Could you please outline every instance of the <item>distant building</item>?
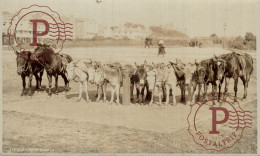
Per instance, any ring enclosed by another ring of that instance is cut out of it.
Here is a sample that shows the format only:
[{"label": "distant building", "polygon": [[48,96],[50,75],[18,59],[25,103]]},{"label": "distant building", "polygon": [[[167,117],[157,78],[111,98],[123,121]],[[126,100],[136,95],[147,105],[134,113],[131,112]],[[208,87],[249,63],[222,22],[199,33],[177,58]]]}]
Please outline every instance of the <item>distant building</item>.
[{"label": "distant building", "polygon": [[150,34],[150,31],[144,28],[145,29],[138,27],[134,28],[132,27],[128,27],[130,28],[123,26],[119,26],[121,27],[107,27],[104,31],[104,37],[107,38],[109,37],[117,39],[130,38],[128,39],[139,40],[144,39],[146,37]]},{"label": "distant building", "polygon": [[[130,26],[126,27],[124,24],[124,26],[114,27],[106,27],[96,22],[95,20],[91,19],[80,18],[76,18],[72,16],[66,17],[67,16],[62,16],[61,18],[64,23],[69,23],[73,24],[71,29],[69,30],[73,32],[72,34],[71,32],[69,38],[74,40],[77,39],[91,39],[96,36],[98,36],[106,38],[113,38],[118,39],[127,38],[136,40],[140,40],[143,39],[151,34],[151,32],[149,28],[145,28],[144,26]],[[39,13],[35,14],[31,15],[32,17],[24,19],[26,22],[19,23],[16,30],[16,37],[18,41],[22,43],[27,42],[32,42],[32,38],[33,32],[32,31],[33,23],[28,20],[33,18],[37,19],[39,19],[43,17],[41,16],[46,16]],[[3,25],[2,30],[3,34],[2,35],[4,44],[9,44],[8,29],[9,27],[14,14],[7,12],[3,12]],[[37,29],[39,33],[43,31],[45,31],[45,27],[43,23],[39,23]],[[47,40],[48,35],[44,36],[42,36],[38,41],[40,42],[46,38]],[[55,27],[55,25],[50,25],[50,27]]]},{"label": "distant building", "polygon": [[98,35],[99,31],[98,28],[99,30],[99,24],[95,21],[91,19],[76,18],[75,20],[75,24],[74,28],[75,36],[76,39],[90,39],[97,35]]}]

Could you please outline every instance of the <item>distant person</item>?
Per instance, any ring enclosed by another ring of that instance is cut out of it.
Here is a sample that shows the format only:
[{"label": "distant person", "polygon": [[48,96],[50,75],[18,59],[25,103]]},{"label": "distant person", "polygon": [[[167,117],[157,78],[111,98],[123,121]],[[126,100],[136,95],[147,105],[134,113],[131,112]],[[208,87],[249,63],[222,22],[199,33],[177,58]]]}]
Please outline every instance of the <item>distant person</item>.
[{"label": "distant person", "polygon": [[150,39],[149,38],[145,38],[145,49],[146,47],[150,48]]},{"label": "distant person", "polygon": [[164,41],[163,40],[159,40],[158,45],[159,47],[158,56],[161,55],[165,56],[164,55],[166,54],[165,49]]}]

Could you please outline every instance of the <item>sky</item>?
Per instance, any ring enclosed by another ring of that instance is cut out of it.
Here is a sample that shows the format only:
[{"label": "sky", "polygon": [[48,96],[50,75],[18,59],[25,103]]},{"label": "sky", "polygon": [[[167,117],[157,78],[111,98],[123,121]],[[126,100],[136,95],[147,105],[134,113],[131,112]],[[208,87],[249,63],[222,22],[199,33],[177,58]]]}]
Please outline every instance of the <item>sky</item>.
[{"label": "sky", "polygon": [[[246,32],[252,32],[256,35],[257,21],[256,22],[257,14],[257,8],[256,6],[260,4],[260,1],[254,0],[103,0],[99,3],[94,0],[2,0],[1,10],[11,12],[15,12],[19,10],[23,7],[27,7],[33,4],[45,5],[65,16],[72,15],[75,17],[84,18],[91,18],[96,20],[97,22],[106,26],[115,26],[123,24],[127,22],[146,25],[146,26],[172,24],[183,31],[190,37],[201,36],[208,36],[215,32],[219,36],[244,36]],[[225,35],[223,28],[224,22],[226,24]]]}]

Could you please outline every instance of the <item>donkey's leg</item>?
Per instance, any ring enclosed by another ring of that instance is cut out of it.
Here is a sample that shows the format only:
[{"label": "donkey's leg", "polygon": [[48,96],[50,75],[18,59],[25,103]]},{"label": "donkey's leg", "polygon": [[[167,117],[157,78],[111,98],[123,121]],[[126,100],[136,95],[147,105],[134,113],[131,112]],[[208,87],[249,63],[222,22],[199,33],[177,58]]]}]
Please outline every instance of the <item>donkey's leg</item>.
[{"label": "donkey's leg", "polygon": [[[33,95],[32,94],[32,84],[33,74],[31,73],[30,72],[28,82],[29,92],[29,96]],[[37,81],[37,80],[36,79],[36,81]]]},{"label": "donkey's leg", "polygon": [[187,99],[186,104],[190,105],[192,99],[191,94],[192,90],[191,92],[192,88],[192,85],[190,84],[192,83],[188,84],[187,88],[188,92],[188,101]]},{"label": "donkey's leg", "polygon": [[120,102],[119,96],[120,94],[120,84],[115,87],[116,91],[116,97],[117,95],[116,103],[119,104]]},{"label": "donkey's leg", "polygon": [[100,87],[101,89],[100,84],[97,84],[97,96],[96,101],[97,103],[100,99],[100,95],[101,97],[100,92]]},{"label": "donkey's leg", "polygon": [[49,90],[48,95],[51,96],[52,92],[51,93],[52,81],[52,75],[47,73],[47,77],[49,82]]},{"label": "donkey's leg", "polygon": [[107,82],[104,82],[103,86],[101,87],[103,92],[103,101],[106,102],[107,101],[106,96]]},{"label": "donkey's leg", "polygon": [[238,77],[235,77],[234,80],[234,88],[235,94],[234,101],[237,101],[237,89],[238,81]]},{"label": "donkey's leg", "polygon": [[110,103],[113,103],[114,101],[114,97],[115,87],[113,85],[111,91],[111,96]]},{"label": "donkey's leg", "polygon": [[[244,87],[244,92],[243,99],[246,99],[247,95],[247,81],[244,76],[241,76],[240,79],[242,80]],[[246,75],[246,77],[247,77],[247,76]]]},{"label": "donkey's leg", "polygon": [[166,84],[165,86],[166,90],[166,100],[165,105],[168,104],[169,104],[169,100],[170,92],[170,86]]},{"label": "donkey's leg", "polygon": [[134,85],[135,84],[130,84],[130,92],[131,102],[134,98],[133,95]]},{"label": "donkey's leg", "polygon": [[153,102],[154,98],[154,88],[156,87],[153,87],[151,91],[151,100],[150,100],[149,104],[150,106]]},{"label": "donkey's leg", "polygon": [[84,88],[86,96],[86,101],[88,102],[89,101],[88,88],[88,83],[86,79],[84,81]]},{"label": "donkey's leg", "polygon": [[81,80],[79,83],[79,96],[77,100],[75,101],[78,102],[81,100],[82,96],[82,90],[83,82]]},{"label": "donkey's leg", "polygon": [[24,75],[21,75],[23,88],[21,95],[22,96],[26,94],[26,89],[25,91],[26,87],[26,80]]},{"label": "donkey's leg", "polygon": [[55,94],[58,95],[58,74],[56,74],[55,77]]},{"label": "donkey's leg", "polygon": [[137,97],[136,102],[139,103],[140,103],[139,97],[140,93],[140,89],[139,91],[140,87],[140,85],[138,84],[134,85],[136,86],[136,95]]},{"label": "donkey's leg", "polygon": [[141,86],[140,91],[141,89],[141,102],[143,105],[145,100],[144,99],[144,94],[145,86],[143,86],[145,85]]},{"label": "donkey's leg", "polygon": [[186,83],[182,84],[182,90],[183,102],[187,101],[186,100],[186,92],[185,94],[186,90],[186,84],[184,84]]},{"label": "donkey's leg", "polygon": [[197,84],[193,84],[192,88],[191,92],[192,90],[191,95],[191,101],[192,103],[195,102],[195,93],[197,86]]},{"label": "donkey's leg", "polygon": [[159,104],[161,107],[162,101],[162,96],[161,98],[162,93],[162,89],[160,85],[158,88]]},{"label": "donkey's leg", "polygon": [[[201,99],[200,98],[200,96],[202,85],[203,84],[199,84],[198,87],[198,95],[196,99],[197,100]],[[196,87],[195,88],[196,90]]]},{"label": "donkey's leg", "polygon": [[174,83],[173,82],[171,91],[173,100],[173,105],[176,105],[177,104],[176,97],[176,87],[175,89],[176,83]]}]

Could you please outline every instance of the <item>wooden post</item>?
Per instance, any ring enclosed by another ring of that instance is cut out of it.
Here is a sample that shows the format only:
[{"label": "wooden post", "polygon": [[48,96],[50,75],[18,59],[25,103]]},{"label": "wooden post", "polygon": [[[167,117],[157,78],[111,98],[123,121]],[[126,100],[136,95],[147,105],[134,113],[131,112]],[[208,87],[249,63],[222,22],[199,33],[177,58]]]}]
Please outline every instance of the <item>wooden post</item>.
[{"label": "wooden post", "polygon": [[131,103],[130,98],[131,98],[130,95],[131,97],[130,92],[130,84],[131,86],[130,82],[131,84],[130,80],[129,71],[125,70],[123,72],[123,89],[122,104],[125,105],[129,105]]}]

